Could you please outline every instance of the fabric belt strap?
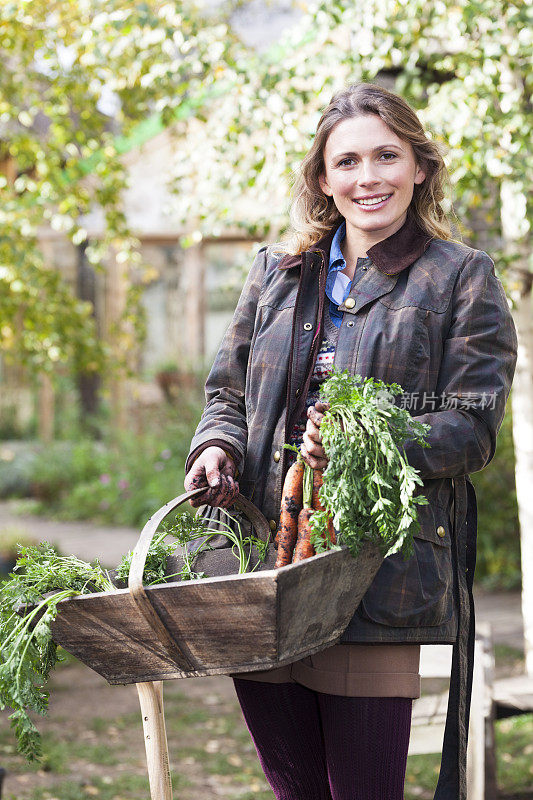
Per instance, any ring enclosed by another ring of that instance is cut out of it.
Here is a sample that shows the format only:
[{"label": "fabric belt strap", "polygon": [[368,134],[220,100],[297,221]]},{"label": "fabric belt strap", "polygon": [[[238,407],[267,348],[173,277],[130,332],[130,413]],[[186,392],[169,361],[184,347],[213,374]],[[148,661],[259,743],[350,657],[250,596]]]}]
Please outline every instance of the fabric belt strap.
[{"label": "fabric belt strap", "polygon": [[[477,513],[475,492],[471,481],[463,476],[453,479],[454,493],[454,526],[453,555],[458,615],[458,624],[456,640],[453,646],[451,677],[440,772],[434,800],[467,800],[466,761],[474,657],[475,627],[474,605],[472,592],[476,553]],[[461,530],[466,525],[466,531]]]}]

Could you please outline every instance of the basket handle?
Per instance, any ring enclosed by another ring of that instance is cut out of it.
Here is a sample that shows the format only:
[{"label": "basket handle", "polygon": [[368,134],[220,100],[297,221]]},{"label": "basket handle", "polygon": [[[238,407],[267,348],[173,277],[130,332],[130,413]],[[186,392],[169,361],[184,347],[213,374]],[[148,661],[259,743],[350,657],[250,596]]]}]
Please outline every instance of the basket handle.
[{"label": "basket handle", "polygon": [[[143,576],[146,559],[151,542],[162,520],[173,510],[188,500],[205,493],[208,487],[201,487],[185,493],[171,500],[152,515],[144,526],[133,552],[128,581],[129,591],[139,611],[144,617],[150,626],[157,634],[160,641],[177,666],[185,670],[194,670],[200,666],[190,651],[185,641],[171,636],[166,627],[164,621],[159,612],[153,605],[143,585]],[[261,512],[247,499],[239,494],[233,504],[246,515],[254,527],[259,538],[264,542],[268,542],[270,531],[269,524]]]}]

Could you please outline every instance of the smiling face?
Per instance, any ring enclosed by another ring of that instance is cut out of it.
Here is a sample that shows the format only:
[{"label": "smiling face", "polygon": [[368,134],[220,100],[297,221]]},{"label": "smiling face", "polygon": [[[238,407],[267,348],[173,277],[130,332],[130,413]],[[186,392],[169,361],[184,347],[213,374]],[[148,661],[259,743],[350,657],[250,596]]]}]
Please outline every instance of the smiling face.
[{"label": "smiling face", "polygon": [[324,150],[325,173],[319,179],[322,191],[333,200],[338,211],[346,220],[348,241],[358,241],[369,246],[386,238],[398,230],[404,224],[413,193],[414,185],[422,183],[425,177],[424,171],[418,166],[410,143],[398,137],[377,115],[369,114],[345,119],[337,123],[329,135]]}]

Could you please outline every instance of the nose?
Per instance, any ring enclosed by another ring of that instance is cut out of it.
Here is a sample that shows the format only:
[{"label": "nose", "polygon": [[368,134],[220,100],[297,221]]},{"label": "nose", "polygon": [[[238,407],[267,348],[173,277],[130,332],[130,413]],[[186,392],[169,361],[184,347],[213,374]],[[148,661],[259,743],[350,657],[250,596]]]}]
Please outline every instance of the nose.
[{"label": "nose", "polygon": [[361,186],[375,185],[380,179],[374,163],[371,159],[362,159],[357,180]]}]

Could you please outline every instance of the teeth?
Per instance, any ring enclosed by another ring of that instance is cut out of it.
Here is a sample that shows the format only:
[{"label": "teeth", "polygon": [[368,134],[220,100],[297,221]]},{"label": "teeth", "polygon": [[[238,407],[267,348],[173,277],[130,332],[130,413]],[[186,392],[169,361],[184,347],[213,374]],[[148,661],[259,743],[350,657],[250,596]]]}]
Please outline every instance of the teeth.
[{"label": "teeth", "polygon": [[357,203],[363,205],[374,205],[380,203],[392,195],[388,194],[380,197],[365,199],[353,200]]}]

